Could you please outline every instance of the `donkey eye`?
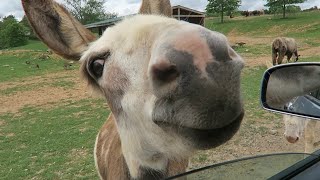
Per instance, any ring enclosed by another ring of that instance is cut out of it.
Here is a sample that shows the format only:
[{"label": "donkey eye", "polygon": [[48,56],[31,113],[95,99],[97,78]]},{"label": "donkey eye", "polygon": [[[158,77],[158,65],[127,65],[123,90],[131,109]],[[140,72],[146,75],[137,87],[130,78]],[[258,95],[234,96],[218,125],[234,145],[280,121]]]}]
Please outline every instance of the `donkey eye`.
[{"label": "donkey eye", "polygon": [[89,67],[89,71],[93,74],[95,78],[100,78],[102,76],[104,67],[105,61],[104,59],[95,59],[97,60],[93,60],[90,64]]},{"label": "donkey eye", "polygon": [[108,52],[106,53],[105,53],[94,58],[90,62],[88,68],[89,73],[97,79],[101,77],[103,75],[103,71],[105,63],[105,62],[109,56],[111,54]]}]

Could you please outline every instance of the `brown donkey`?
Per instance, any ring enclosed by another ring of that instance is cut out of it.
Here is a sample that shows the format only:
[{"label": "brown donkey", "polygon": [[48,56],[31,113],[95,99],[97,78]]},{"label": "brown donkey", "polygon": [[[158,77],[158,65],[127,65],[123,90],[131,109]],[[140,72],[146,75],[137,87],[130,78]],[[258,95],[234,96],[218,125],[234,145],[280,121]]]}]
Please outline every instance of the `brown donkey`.
[{"label": "brown donkey", "polygon": [[137,15],[126,19],[114,26],[107,29],[99,39],[95,41],[95,36],[69,14],[65,8],[51,0],[22,0],[23,6],[30,23],[39,37],[55,52],[68,59],[78,60],[82,63],[81,72],[90,85],[104,96],[112,112],[97,136],[94,153],[96,165],[101,179],[159,179],[184,172],[188,163],[188,159],[195,150],[213,148],[222,144],[231,138],[238,130],[244,114],[240,93],[240,73],[243,66],[243,60],[229,45],[224,35],[211,31],[200,26],[177,20],[164,16],[171,16],[170,0],[143,0],[140,13],[146,15]]}]

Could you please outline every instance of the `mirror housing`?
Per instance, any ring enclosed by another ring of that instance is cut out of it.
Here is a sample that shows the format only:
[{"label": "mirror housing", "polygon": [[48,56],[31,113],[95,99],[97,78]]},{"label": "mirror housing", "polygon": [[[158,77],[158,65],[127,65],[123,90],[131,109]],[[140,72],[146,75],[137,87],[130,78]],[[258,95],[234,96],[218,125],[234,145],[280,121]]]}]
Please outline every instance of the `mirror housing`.
[{"label": "mirror housing", "polygon": [[266,70],[263,76],[261,88],[261,104],[264,109],[274,112],[298,116],[307,118],[316,119],[320,119],[320,63],[291,63],[287,64],[279,65],[270,68]]}]

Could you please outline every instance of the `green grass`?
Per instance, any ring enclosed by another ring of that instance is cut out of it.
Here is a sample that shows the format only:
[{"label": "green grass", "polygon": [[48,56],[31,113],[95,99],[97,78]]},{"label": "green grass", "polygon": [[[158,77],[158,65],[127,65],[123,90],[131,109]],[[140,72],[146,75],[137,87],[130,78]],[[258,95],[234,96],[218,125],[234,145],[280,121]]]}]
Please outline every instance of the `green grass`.
[{"label": "green grass", "polygon": [[296,38],[315,38],[320,39],[320,13],[316,11],[314,12],[307,12],[299,13],[295,16],[284,19],[270,15],[266,16],[259,16],[255,17],[230,19],[222,24],[219,22],[219,18],[208,19],[206,22],[206,27],[213,30],[227,34],[233,31],[243,34],[251,36],[261,37],[268,36],[280,36],[278,35],[286,36],[290,36]]},{"label": "green grass", "polygon": [[265,111],[261,108],[260,101],[260,86],[263,74],[266,69],[266,67],[256,67],[252,68],[244,69],[244,70],[242,74],[242,89],[241,91],[243,96],[245,108],[247,111],[246,117],[255,119],[258,117],[264,117],[261,115],[265,113]]},{"label": "green grass", "polygon": [[310,57],[305,57],[299,58],[299,62],[320,62],[320,56],[314,56]]},{"label": "green grass", "polygon": [[53,87],[63,87],[65,89],[69,89],[74,87],[75,86],[75,82],[66,80],[60,80],[56,81],[51,84],[49,84]]},{"label": "green grass", "polygon": [[247,45],[240,47],[238,47],[234,50],[237,50],[235,51],[241,54],[245,54],[251,56],[257,56],[261,55],[270,54],[271,51],[270,46],[269,44],[260,44],[256,45]]},{"label": "green grass", "polygon": [[[66,61],[60,58],[56,59],[46,59],[44,60],[40,58],[43,53],[39,52],[19,52],[17,53],[7,53],[3,55],[0,55],[0,82],[11,81],[16,81],[20,78],[35,76],[37,76],[49,73],[64,71],[64,62]],[[76,69],[79,66],[76,62],[74,65]],[[39,68],[36,68],[38,64]]]},{"label": "green grass", "polygon": [[[0,82],[11,81],[16,81],[20,78],[35,76],[37,76],[49,73],[64,71],[64,66],[65,60],[52,55],[46,52],[47,48],[41,41],[30,40],[28,45],[23,46],[10,49],[3,51],[3,54],[0,54]],[[79,69],[79,64],[77,63],[73,63],[74,69]]]},{"label": "green grass", "polygon": [[38,40],[29,40],[27,45],[22,46],[9,49],[12,50],[31,50],[40,51],[44,51],[48,50],[48,48],[45,44]]},{"label": "green grass", "polygon": [[76,178],[97,179],[97,175],[95,171],[93,157],[93,149],[96,133],[106,119],[109,112],[106,108],[102,100],[89,99],[74,102],[70,101],[66,103],[52,105],[52,108],[44,109],[40,107],[27,107],[23,109],[17,114],[10,114],[0,115],[0,120],[5,122],[0,128],[1,135],[0,138],[0,176],[4,179],[30,179],[34,178],[39,179],[72,179]]}]

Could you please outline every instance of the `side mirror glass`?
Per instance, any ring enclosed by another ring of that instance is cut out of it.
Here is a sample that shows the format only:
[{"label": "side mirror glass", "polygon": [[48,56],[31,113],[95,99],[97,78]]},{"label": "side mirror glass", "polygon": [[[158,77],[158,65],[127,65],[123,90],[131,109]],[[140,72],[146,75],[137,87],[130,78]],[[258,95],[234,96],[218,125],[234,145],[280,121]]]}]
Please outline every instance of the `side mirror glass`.
[{"label": "side mirror glass", "polygon": [[264,108],[272,111],[305,117],[310,118],[320,119],[320,63],[291,63],[272,67],[265,72],[263,76],[262,82],[261,93],[261,103]]}]

